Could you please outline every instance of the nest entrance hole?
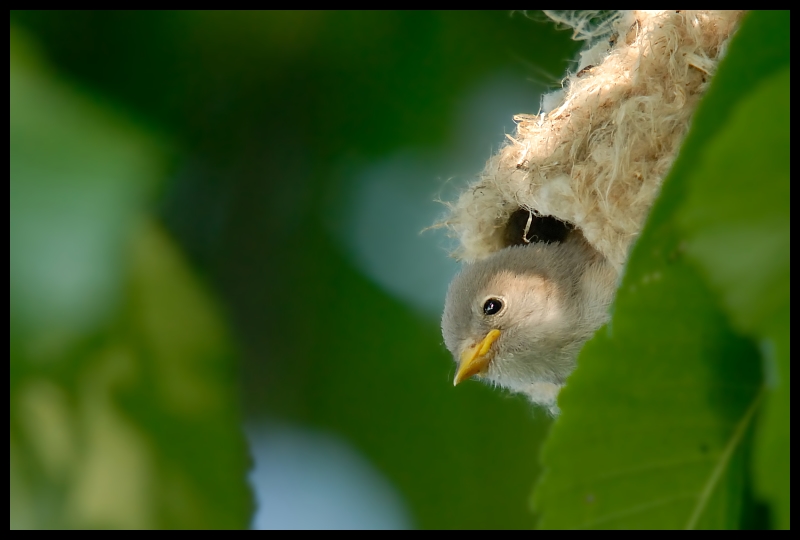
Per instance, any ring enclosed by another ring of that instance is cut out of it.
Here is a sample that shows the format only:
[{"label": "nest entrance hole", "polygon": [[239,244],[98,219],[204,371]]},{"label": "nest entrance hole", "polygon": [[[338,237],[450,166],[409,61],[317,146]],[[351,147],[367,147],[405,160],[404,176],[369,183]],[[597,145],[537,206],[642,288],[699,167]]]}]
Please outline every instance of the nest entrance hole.
[{"label": "nest entrance hole", "polygon": [[540,216],[531,210],[521,207],[511,214],[507,223],[505,233],[505,246],[524,245],[541,242],[545,243],[564,242],[573,231],[578,231],[575,226],[552,216]]}]

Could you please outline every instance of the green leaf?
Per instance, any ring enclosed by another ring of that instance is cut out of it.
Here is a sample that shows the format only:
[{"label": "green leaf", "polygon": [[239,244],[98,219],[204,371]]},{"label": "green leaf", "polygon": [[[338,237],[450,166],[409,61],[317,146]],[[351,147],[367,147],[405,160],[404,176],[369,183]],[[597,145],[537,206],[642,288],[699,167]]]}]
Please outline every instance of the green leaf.
[{"label": "green leaf", "polygon": [[156,526],[172,528],[242,528],[248,525],[253,506],[245,477],[250,462],[240,423],[233,350],[215,305],[165,235],[150,224],[139,231],[135,247],[130,300],[126,319],[118,338],[120,345],[137,356],[139,375],[129,389],[120,393],[120,407],[140,430],[140,435],[148,439],[154,453],[147,502],[153,509]]},{"label": "green leaf", "polygon": [[755,347],[732,332],[705,284],[681,256],[671,222],[650,229],[647,252],[638,249],[640,269],[631,268],[619,292],[613,321],[587,344],[579,360],[579,366],[558,400],[563,411],[546,442],[542,458],[547,469],[535,497],[543,528],[733,528],[737,523],[742,476],[741,449],[756,406],[760,379]]},{"label": "green leaf", "polygon": [[[543,528],[735,528],[741,524],[752,425],[763,403],[767,403],[757,430],[754,482],[758,493],[772,501],[778,527],[789,527],[788,464],[788,13],[757,13],[748,14],[696,115],[693,126],[630,259],[615,303],[612,321],[582,350],[578,368],[558,400],[562,410],[542,453],[546,472],[534,496]],[[759,350],[742,332],[757,339],[765,356],[767,389],[765,402]]]},{"label": "green leaf", "polygon": [[162,166],[152,138],[48,71],[35,54],[32,45],[11,29],[11,296],[10,473],[11,528],[240,528],[248,525],[253,503],[244,477],[249,463],[242,430],[231,344],[215,307],[167,237],[143,215],[147,195]]},{"label": "green leaf", "polygon": [[35,54],[34,44],[12,27],[11,39],[10,86],[10,300],[12,314],[12,337],[19,335],[41,344],[37,355],[59,354],[110,316],[119,300],[123,286],[124,255],[131,228],[160,169],[153,142],[141,131],[53,75]]},{"label": "green leaf", "polygon": [[678,220],[687,237],[687,252],[698,264],[719,296],[736,329],[762,343],[769,399],[758,434],[755,461],[755,483],[757,492],[773,504],[777,527],[789,529],[789,282],[790,278],[789,203],[789,67],[768,78],[741,103],[717,136],[707,144],[702,158],[688,179],[687,199]]}]

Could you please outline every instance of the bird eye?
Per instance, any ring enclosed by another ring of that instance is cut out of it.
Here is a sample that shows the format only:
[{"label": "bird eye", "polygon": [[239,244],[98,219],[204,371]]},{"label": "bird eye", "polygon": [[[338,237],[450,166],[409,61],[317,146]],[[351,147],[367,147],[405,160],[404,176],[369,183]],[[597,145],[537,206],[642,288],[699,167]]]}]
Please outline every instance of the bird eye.
[{"label": "bird eye", "polygon": [[490,298],[485,302],[483,306],[483,310],[485,315],[493,315],[499,312],[503,307],[503,303],[498,299],[494,298]]}]

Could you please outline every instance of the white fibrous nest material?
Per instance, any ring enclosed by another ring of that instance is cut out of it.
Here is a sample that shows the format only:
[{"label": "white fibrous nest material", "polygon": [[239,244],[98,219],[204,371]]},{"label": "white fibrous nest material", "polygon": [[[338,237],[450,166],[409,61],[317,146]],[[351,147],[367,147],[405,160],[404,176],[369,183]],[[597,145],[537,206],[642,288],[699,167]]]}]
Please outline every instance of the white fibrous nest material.
[{"label": "white fibrous nest material", "polygon": [[[488,162],[482,175],[449,206],[449,213],[442,222],[461,243],[454,256],[467,261],[475,261],[509,245],[506,230],[513,214],[522,209],[536,216],[552,216],[578,229],[586,239],[618,272],[623,268],[631,243],[635,239],[684,138],[697,103],[705,91],[741,15],[741,11],[672,11],[616,12],[605,19],[607,33],[582,53],[577,70],[566,78],[564,88],[543,98],[544,114],[516,116],[517,132]],[[578,38],[586,38],[586,16],[548,13],[555,21],[572,25]]]}]

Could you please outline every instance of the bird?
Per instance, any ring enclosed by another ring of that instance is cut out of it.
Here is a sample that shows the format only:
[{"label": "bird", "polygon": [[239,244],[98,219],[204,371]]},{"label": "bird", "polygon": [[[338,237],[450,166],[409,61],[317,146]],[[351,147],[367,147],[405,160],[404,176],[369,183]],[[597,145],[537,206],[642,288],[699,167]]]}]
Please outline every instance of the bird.
[{"label": "bird", "polygon": [[572,231],[560,241],[526,241],[499,250],[482,259],[464,265],[452,281],[447,291],[441,326],[444,342],[457,364],[454,386],[472,377],[526,396],[532,403],[543,406],[554,416],[559,414],[556,397],[575,367],[579,349],[608,319],[608,308],[614,297],[617,275],[611,264],[585,241],[578,231]]},{"label": "bird", "polygon": [[[707,75],[715,69],[744,12],[732,10],[709,11],[649,10],[611,12],[603,25],[586,25],[585,13],[546,12],[555,20],[572,27],[588,44],[580,54],[577,73],[567,75],[568,84],[542,97],[540,113],[515,115],[516,130],[487,162],[482,172],[461,191],[437,226],[445,227],[458,244],[451,255],[467,262],[448,290],[442,321],[443,340],[457,362],[455,384],[473,377],[520,394],[558,414],[557,395],[574,369],[580,348],[605,322],[629,253],[681,145],[699,100],[708,87]],[[681,89],[678,99],[667,99],[676,87]]]}]

